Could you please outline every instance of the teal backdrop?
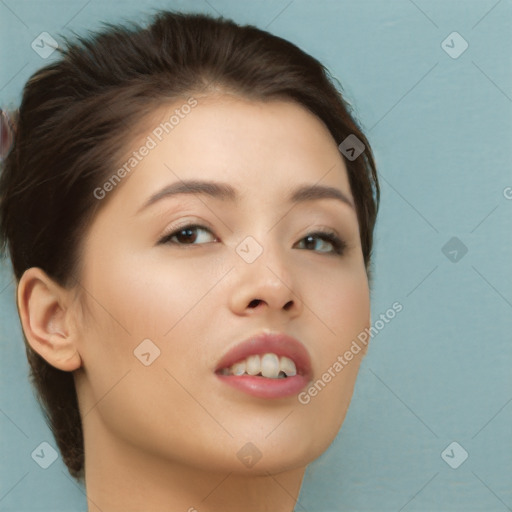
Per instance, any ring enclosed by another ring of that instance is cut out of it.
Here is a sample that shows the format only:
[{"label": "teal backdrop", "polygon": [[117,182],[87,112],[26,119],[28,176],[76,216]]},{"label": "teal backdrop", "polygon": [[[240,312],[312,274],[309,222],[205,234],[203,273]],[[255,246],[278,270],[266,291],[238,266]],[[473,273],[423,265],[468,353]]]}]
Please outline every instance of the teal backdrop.
[{"label": "teal backdrop", "polygon": [[[143,20],[160,8],[218,14],[268,30],[290,40],[322,61],[339,81],[373,147],[379,170],[382,189],[382,204],[375,237],[372,315],[375,322],[395,301],[404,308],[375,335],[361,367],[352,402],[343,427],[328,451],[308,468],[295,511],[327,512],[512,511],[512,65],[512,2],[508,0],[320,0],[239,1],[231,0],[154,1],[146,0],[0,0],[0,105],[12,108],[19,104],[22,87],[32,73],[56,57],[37,50],[37,37],[45,31],[58,42],[64,36],[99,28],[102,21]],[[0,511],[86,511],[85,491],[72,480],[59,456],[46,470],[36,456],[43,442],[56,447],[27,380],[28,371],[15,301],[15,288],[8,259],[0,265]]]}]

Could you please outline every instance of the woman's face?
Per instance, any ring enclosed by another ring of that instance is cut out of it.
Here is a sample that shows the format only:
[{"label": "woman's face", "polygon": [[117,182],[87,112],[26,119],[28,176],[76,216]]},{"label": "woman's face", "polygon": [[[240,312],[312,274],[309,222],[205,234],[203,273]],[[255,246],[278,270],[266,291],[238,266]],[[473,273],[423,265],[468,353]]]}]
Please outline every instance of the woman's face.
[{"label": "woman's face", "polygon": [[[370,325],[369,290],[360,242],[358,223],[345,166],[337,145],[324,125],[305,109],[289,101],[255,102],[227,95],[199,98],[167,133],[161,126],[185,101],[157,111],[149,128],[125,155],[138,160],[119,184],[111,188],[84,241],[84,270],[80,281],[89,312],[76,316],[81,325],[77,347],[84,366],[75,373],[84,428],[90,437],[107,436],[143,454],[200,468],[259,473],[303,467],[321,454],[334,439],[348,408],[361,358],[362,351],[338,371],[333,369],[358,334]],[[219,362],[230,350],[252,336],[264,333],[283,333],[298,340],[310,358],[311,372],[304,377],[309,383],[287,395],[280,381],[265,378],[271,398],[231,385],[217,373]],[[232,189],[232,194],[184,193],[163,196],[148,205],[149,199],[166,187],[189,181],[213,182]],[[289,198],[300,187],[332,187],[348,200],[304,194],[301,200],[291,202]],[[341,254],[329,239],[308,235],[320,231],[334,232],[343,241]],[[316,393],[306,393],[312,384],[321,380]],[[251,468],[246,455],[257,461]]]}]

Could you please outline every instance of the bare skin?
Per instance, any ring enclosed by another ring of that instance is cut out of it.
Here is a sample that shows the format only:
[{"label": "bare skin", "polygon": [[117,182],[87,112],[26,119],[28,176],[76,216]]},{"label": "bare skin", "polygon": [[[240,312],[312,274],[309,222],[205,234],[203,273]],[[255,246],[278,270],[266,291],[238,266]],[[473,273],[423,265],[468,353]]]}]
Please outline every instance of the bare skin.
[{"label": "bare skin", "polygon": [[[140,161],[135,170],[105,198],[103,207],[88,229],[82,254],[84,265],[78,288],[67,290],[57,285],[39,268],[28,269],[18,285],[18,305],[25,333],[32,347],[54,366],[74,373],[84,427],[86,482],[89,512],[214,512],[290,512],[294,508],[307,465],[324,452],[338,433],[350,402],[363,350],[306,405],[295,397],[260,399],[226,385],[214,373],[217,362],[229,349],[259,331],[283,332],[299,340],[311,355],[314,383],[348,348],[357,335],[370,325],[369,290],[359,236],[359,229],[346,169],[335,141],[321,121],[299,105],[287,101],[256,102],[229,95],[198,97],[198,105]],[[144,208],[149,197],[168,185],[190,179],[226,182],[240,194],[237,201],[200,194],[182,194],[164,198]],[[347,197],[351,204],[327,197],[290,204],[286,198],[299,185],[333,186]],[[261,255],[249,264],[235,250],[250,235],[262,249]],[[146,338],[161,352],[147,367],[133,353]],[[347,246],[339,255],[330,241],[317,237],[306,242],[307,235],[320,230],[335,231]],[[150,127],[127,154],[139,147],[176,105],[166,106],[156,111]],[[245,446],[254,445],[262,457],[249,468],[238,452]],[[166,236],[192,224],[200,224],[188,238],[183,235],[158,243]]]}]

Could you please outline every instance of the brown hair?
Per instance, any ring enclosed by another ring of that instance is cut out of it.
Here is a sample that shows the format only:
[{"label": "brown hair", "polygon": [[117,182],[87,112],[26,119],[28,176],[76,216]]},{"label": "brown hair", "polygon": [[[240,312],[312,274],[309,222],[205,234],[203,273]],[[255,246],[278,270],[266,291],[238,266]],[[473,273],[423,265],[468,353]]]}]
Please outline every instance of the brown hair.
[{"label": "brown hair", "polygon": [[[81,245],[85,233],[103,201],[96,199],[92,193],[117,167],[132,127],[161,104],[197,92],[206,94],[215,86],[255,100],[291,99],[304,106],[324,122],[337,144],[354,134],[366,147],[357,159],[345,159],[351,188],[356,204],[364,261],[369,276],[373,234],[379,202],[379,185],[370,145],[352,115],[350,107],[323,65],[290,42],[252,26],[240,26],[230,20],[202,15],[162,11],[156,15],[148,27],[110,25],[101,32],[66,43],[59,59],[36,72],[25,85],[12,148],[3,163],[0,178],[0,250],[7,247],[17,282],[29,267],[39,267],[62,286],[70,287],[79,280]],[[51,366],[31,348],[24,338],[32,383],[36,387],[41,405],[68,469],[75,478],[83,478],[84,458],[82,427],[73,375]]]}]

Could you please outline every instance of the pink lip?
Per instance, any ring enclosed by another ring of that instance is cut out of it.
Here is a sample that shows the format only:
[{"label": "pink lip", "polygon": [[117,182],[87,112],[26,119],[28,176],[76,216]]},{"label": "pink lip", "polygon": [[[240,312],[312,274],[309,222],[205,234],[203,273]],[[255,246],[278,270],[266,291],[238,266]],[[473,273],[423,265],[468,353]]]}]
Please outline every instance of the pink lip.
[{"label": "pink lip", "polygon": [[[226,353],[218,363],[215,370],[216,376],[225,383],[251,395],[262,398],[280,398],[296,394],[308,384],[311,374],[311,359],[305,347],[297,340],[283,333],[268,333],[264,332],[250,337]],[[251,355],[261,355],[266,353],[273,353],[279,356],[285,356],[294,361],[297,371],[296,376],[279,379],[269,379],[258,376],[227,376],[219,373],[222,369],[231,367],[235,363],[244,359]]]}]

